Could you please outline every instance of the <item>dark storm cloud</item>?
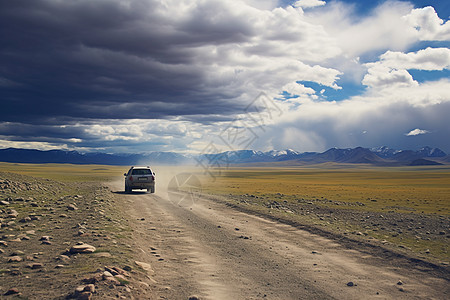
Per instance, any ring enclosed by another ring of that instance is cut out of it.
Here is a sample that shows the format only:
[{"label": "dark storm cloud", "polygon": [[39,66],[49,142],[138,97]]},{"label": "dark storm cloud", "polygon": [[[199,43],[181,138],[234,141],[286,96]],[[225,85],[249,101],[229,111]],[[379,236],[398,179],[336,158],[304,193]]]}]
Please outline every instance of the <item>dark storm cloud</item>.
[{"label": "dark storm cloud", "polygon": [[[245,109],[262,93],[282,107],[283,115],[270,121],[255,146],[260,149],[326,150],[326,147],[375,144],[395,145],[430,139],[432,146],[449,145],[441,141],[442,134],[448,134],[446,119],[449,109],[449,80],[415,81],[409,70],[439,71],[450,66],[448,59],[436,65],[435,57],[443,57],[437,49],[414,53],[418,47],[433,47],[433,41],[449,41],[448,21],[439,19],[432,8],[415,9],[407,2],[392,2],[381,4],[369,14],[359,15],[346,2],[332,1],[318,9],[303,10],[274,0],[0,0],[0,147],[37,147],[51,149],[62,146],[68,149],[119,151],[186,150],[201,151],[230,124],[238,117],[251,122],[259,109]],[[329,89],[340,91],[343,99],[336,102],[328,94]],[[404,135],[415,129],[426,130],[427,134],[412,136]],[[352,86],[361,87],[359,96],[346,88]],[[319,88],[312,88],[302,83],[313,83]],[[344,85],[342,80],[350,80],[351,84]],[[287,94],[295,96],[291,98],[280,97]]]},{"label": "dark storm cloud", "polygon": [[50,137],[57,138],[78,137],[83,132],[77,128],[73,127],[68,127],[54,126],[42,125],[38,126],[26,124],[16,123],[0,123],[0,135],[3,136],[13,133],[16,136],[26,138],[43,136],[45,135]]},{"label": "dark storm cloud", "polygon": [[216,92],[213,85],[209,91],[202,86],[207,79],[202,64],[208,64],[208,59],[196,46],[206,44],[218,44],[243,41],[252,31],[241,18],[226,15],[221,19],[211,19],[222,7],[205,2],[183,17],[171,16],[172,8],[166,8],[154,1],[58,1],[46,0],[26,1],[19,0],[0,2],[0,80],[0,95],[2,100],[1,121],[48,122],[56,117],[129,119],[134,118],[162,118],[173,115],[207,114],[219,112],[223,114],[232,113],[241,107],[230,100],[238,96],[237,92]]}]

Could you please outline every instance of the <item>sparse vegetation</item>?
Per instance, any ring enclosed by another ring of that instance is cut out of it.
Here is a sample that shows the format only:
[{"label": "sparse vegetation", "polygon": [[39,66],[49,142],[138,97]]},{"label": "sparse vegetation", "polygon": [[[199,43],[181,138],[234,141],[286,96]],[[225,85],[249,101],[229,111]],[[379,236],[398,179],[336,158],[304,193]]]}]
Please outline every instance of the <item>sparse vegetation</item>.
[{"label": "sparse vegetation", "polygon": [[[122,172],[122,168],[112,167],[61,165],[49,165],[1,164],[0,181],[0,224],[0,278],[2,282],[0,289],[0,296],[12,288],[19,291],[15,296],[43,299],[44,295],[48,299],[64,299],[71,294],[76,287],[83,283],[84,278],[107,266],[125,266],[133,264],[132,255],[131,238],[127,233],[131,230],[123,213],[117,206],[118,199],[102,182],[109,181]],[[132,280],[120,278],[115,282],[122,287],[112,290],[107,287],[97,289],[96,296],[112,296],[118,293],[130,294],[125,290]],[[69,249],[78,243],[96,246],[92,253],[73,254]],[[13,262],[9,262],[12,256],[19,257]],[[39,282],[39,286],[35,286],[32,282]]]},{"label": "sparse vegetation", "polygon": [[[340,168],[333,164],[325,167],[267,168],[229,168],[225,170],[214,170],[214,180],[197,169],[167,168],[168,176],[167,182],[178,172],[193,172],[201,179],[203,192],[214,196],[230,205],[259,214],[348,237],[355,240],[382,245],[434,263],[448,265],[449,257],[448,249],[450,234],[450,167],[380,168],[354,167]],[[3,293],[10,288],[17,287],[24,298],[30,295],[38,297],[44,293],[53,293],[54,298],[64,298],[88,276],[89,281],[96,279],[107,266],[133,267],[132,276],[143,276],[145,272],[135,266],[132,231],[122,209],[128,202],[117,202],[123,200],[119,193],[115,194],[102,183],[121,177],[126,167],[58,165],[1,164],[2,170],[16,173],[0,173],[0,200],[5,201],[0,208],[2,212],[2,237],[7,246],[1,245],[0,277],[2,281]],[[115,282],[119,287],[113,291],[108,289],[105,282],[96,284],[96,297],[108,296],[109,292],[129,294],[125,287],[133,284],[133,279],[118,277]],[[79,241],[96,247],[92,253],[75,255],[67,260],[63,254]],[[31,280],[39,278],[40,290],[31,283],[20,280],[26,277]],[[22,261],[7,262],[17,249]],[[16,215],[12,224],[7,214]],[[159,184],[164,185],[165,181],[161,180]],[[41,241],[44,236],[50,236]]]},{"label": "sparse vegetation", "polygon": [[266,214],[297,222],[320,227],[327,230],[362,239],[375,239],[407,251],[411,251],[425,260],[449,262],[450,258],[449,250],[450,220],[450,167],[379,168],[373,167],[331,168],[327,167],[269,168],[229,168],[225,170],[215,170],[215,179],[203,177],[203,192],[224,196],[230,203]]}]

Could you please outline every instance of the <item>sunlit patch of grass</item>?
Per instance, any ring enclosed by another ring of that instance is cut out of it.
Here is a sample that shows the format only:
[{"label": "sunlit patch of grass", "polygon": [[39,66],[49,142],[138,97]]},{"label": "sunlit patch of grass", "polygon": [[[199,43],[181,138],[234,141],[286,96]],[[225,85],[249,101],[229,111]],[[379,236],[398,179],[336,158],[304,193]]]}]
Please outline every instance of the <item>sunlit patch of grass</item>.
[{"label": "sunlit patch of grass", "polygon": [[268,199],[276,199],[278,194],[284,194],[283,200],[294,201],[301,199],[314,202],[318,205],[335,207],[335,202],[362,203],[364,205],[344,206],[340,208],[385,212],[389,211],[446,215],[450,215],[450,167],[440,167],[433,168],[377,168],[329,169],[257,168],[247,169],[231,168],[224,170],[216,170],[214,179],[203,177],[203,191],[225,195],[239,195],[250,194],[264,197]]},{"label": "sunlit patch of grass", "polygon": [[0,167],[2,171],[9,172],[55,180],[63,182],[105,182],[117,178],[129,169],[127,167],[119,166],[88,165],[58,164],[24,164],[0,163]]},{"label": "sunlit patch of grass", "polygon": [[296,223],[322,229],[360,239],[375,239],[379,241],[386,240],[393,248],[410,250],[426,259],[436,259],[449,262],[448,242],[444,235],[417,236],[404,229],[403,234],[395,234],[395,230],[383,231],[381,226],[374,228],[352,216],[364,216],[365,213],[385,218],[411,215],[419,218],[424,215],[435,220],[448,218],[450,214],[450,167],[384,168],[355,167],[351,168],[334,169],[298,167],[294,168],[231,168],[214,170],[213,177],[199,174],[202,179],[204,193],[225,196],[226,201],[249,210]]},{"label": "sunlit patch of grass", "polygon": [[387,232],[380,231],[374,232],[372,231],[368,231],[369,235],[374,237],[380,240],[385,240],[400,247],[411,250],[419,254],[419,256],[426,258],[427,257],[432,256],[444,259],[449,259],[448,245],[446,241],[438,240],[425,240],[417,238],[410,234],[393,235]]},{"label": "sunlit patch of grass", "polygon": [[129,282],[128,280],[117,277],[116,278],[119,282],[121,285],[126,285],[130,284],[130,280]]}]

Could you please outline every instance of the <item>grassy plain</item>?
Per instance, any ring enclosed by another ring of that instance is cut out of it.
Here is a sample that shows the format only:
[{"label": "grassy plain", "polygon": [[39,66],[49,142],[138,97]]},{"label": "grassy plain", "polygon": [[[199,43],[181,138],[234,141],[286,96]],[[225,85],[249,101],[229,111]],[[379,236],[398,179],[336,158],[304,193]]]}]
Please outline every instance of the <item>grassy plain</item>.
[{"label": "grassy plain", "polygon": [[214,175],[203,178],[203,192],[223,196],[232,204],[267,215],[305,225],[320,228],[326,231],[350,236],[370,242],[379,241],[388,247],[411,252],[421,258],[446,264],[450,261],[449,245],[450,237],[450,166],[428,167],[406,167],[384,168],[376,167],[323,165],[325,166],[282,168],[278,167],[238,168],[217,169],[210,173]]},{"label": "grassy plain", "polygon": [[399,212],[450,215],[450,167],[436,167],[370,168],[366,167],[338,168],[317,167],[313,168],[229,168],[215,171],[215,177],[204,181],[203,189],[208,192],[226,195],[242,195],[249,194],[257,196],[277,196],[282,193],[286,199],[322,200],[318,204],[326,206],[335,204],[327,200],[351,203],[363,203],[365,206],[360,205],[342,206],[342,208],[375,211],[395,211]]},{"label": "grassy plain", "polygon": [[[16,287],[23,295],[22,299],[51,299],[69,299],[76,286],[82,284],[84,278],[107,266],[134,266],[131,231],[127,217],[123,210],[124,204],[119,193],[114,193],[100,182],[114,180],[126,171],[126,167],[56,164],[16,164],[0,163],[0,219],[1,223],[0,234],[3,243],[0,252],[0,295],[4,294],[9,287]],[[93,254],[82,254],[77,257],[69,255],[67,250],[78,242],[83,242],[97,247]],[[97,298],[116,298],[117,288],[113,290],[100,283],[95,285]],[[13,265],[7,259],[15,252],[21,259]],[[35,271],[29,267],[31,262],[38,263],[41,268]],[[43,236],[48,236],[50,241],[47,245],[40,241]],[[15,212],[15,219],[8,216],[10,212]],[[68,254],[65,259],[61,254]]]},{"label": "grassy plain", "polygon": [[[274,167],[232,167],[224,169],[211,169],[204,175],[205,170],[188,167],[156,167],[157,179],[157,190],[165,190],[170,180],[179,173],[193,173],[201,180],[201,190],[205,193],[224,196],[227,201],[261,213],[283,218],[291,221],[320,227],[330,231],[389,242],[393,245],[408,249],[426,258],[434,257],[440,261],[449,262],[450,220],[450,166],[404,167],[394,167],[388,168],[348,165],[325,164],[320,166]],[[106,182],[123,178],[122,174],[129,169],[124,166],[52,164],[20,164],[0,163],[0,171],[16,173],[70,183],[85,183]]]},{"label": "grassy plain", "polygon": [[109,181],[120,176],[125,172],[128,171],[128,167],[120,166],[94,165],[53,164],[31,164],[9,163],[0,163],[0,171],[9,172],[49,179],[66,182],[104,182]]}]

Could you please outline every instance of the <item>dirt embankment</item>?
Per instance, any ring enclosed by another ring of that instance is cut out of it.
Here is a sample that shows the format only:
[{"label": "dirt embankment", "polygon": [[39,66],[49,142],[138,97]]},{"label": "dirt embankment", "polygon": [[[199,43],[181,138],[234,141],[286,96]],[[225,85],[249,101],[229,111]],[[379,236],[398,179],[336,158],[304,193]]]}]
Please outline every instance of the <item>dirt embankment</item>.
[{"label": "dirt embankment", "polygon": [[101,185],[90,182],[60,182],[9,173],[0,172],[0,298],[45,299],[77,299],[106,298],[127,299],[148,297],[150,292],[145,283],[139,283],[146,278],[141,269],[132,259],[132,247],[129,243],[129,228],[125,219],[115,207],[119,204],[110,190]]}]

